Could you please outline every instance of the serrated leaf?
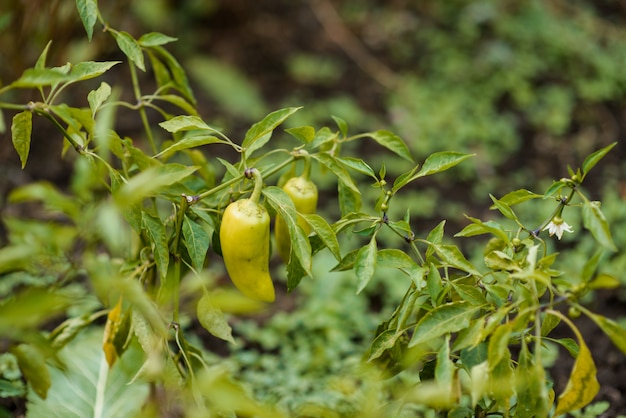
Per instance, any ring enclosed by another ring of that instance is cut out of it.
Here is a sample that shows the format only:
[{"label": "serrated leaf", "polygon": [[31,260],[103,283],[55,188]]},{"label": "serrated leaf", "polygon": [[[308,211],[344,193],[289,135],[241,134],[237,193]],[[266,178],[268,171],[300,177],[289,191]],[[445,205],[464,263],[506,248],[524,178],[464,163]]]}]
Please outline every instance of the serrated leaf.
[{"label": "serrated leaf", "polygon": [[327,223],[325,219],[316,214],[301,214],[301,215],[311,227],[312,231],[317,235],[337,260],[341,260],[340,247],[336,235],[331,226]]},{"label": "serrated leaf", "polygon": [[127,32],[123,31],[111,31],[120,49],[137,67],[143,71],[145,71],[145,66],[143,52],[141,47],[137,41]]},{"label": "serrated leaf", "polygon": [[219,306],[214,302],[214,298],[210,293],[205,293],[198,302],[196,311],[198,320],[205,329],[214,336],[223,340],[234,344],[235,342],[232,335],[232,330]]},{"label": "serrated leaf", "polygon": [[157,32],[151,32],[143,35],[139,38],[138,42],[141,46],[146,47],[150,47],[162,45],[173,42],[177,41],[179,39]]},{"label": "serrated leaf", "polygon": [[106,361],[100,348],[103,332],[99,329],[83,333],[59,352],[60,361],[64,364],[63,370],[53,367],[49,369],[52,384],[45,402],[29,393],[27,407],[29,416],[38,417],[57,416],[67,418],[99,417],[104,418],[128,418],[137,416],[145,402],[149,392],[149,384],[138,379],[133,380],[142,364],[144,354],[137,347],[131,346],[110,370],[106,365]]},{"label": "serrated leaf", "polygon": [[400,137],[389,131],[385,130],[378,130],[380,131],[372,132],[367,134],[379,144],[393,152],[403,158],[413,163],[413,158],[411,154],[409,149],[406,144]]},{"label": "serrated leaf", "polygon": [[611,144],[601,149],[596,151],[588,156],[584,161],[582,165],[582,169],[583,177],[587,175],[590,170],[614,147],[618,142],[614,142]]},{"label": "serrated leaf", "polygon": [[13,117],[11,129],[12,133],[12,142],[14,147],[20,158],[22,169],[25,167],[29,155],[32,129],[32,112],[28,111],[24,111],[17,114]]},{"label": "serrated leaf", "polygon": [[299,261],[300,265],[308,275],[311,275],[311,248],[310,243],[303,229],[297,223],[297,213],[292,200],[283,190],[275,186],[265,187],[262,192],[270,205],[283,219],[287,226],[291,240],[291,252]]},{"label": "serrated leaf", "polygon": [[357,253],[354,266],[354,270],[358,280],[357,293],[358,294],[365,288],[373,276],[376,268],[377,243],[374,235],[367,245],[360,248]]},{"label": "serrated leaf", "polygon": [[154,247],[154,257],[162,279],[164,279],[167,273],[169,262],[169,250],[167,244],[167,239],[165,227],[159,217],[150,215],[148,212],[144,211],[142,214],[142,222]]},{"label": "serrated leaf", "polygon": [[613,251],[618,251],[612,239],[608,223],[602,211],[601,211],[599,202],[594,202],[586,201],[583,206],[583,226],[590,231],[598,243],[604,247]]},{"label": "serrated leaf", "polygon": [[221,139],[211,135],[203,135],[199,134],[197,135],[189,135],[171,145],[154,156],[154,158],[162,158],[167,159],[176,152],[190,148],[194,148],[205,145],[215,143],[222,143],[226,142]]},{"label": "serrated leaf", "polygon": [[112,90],[109,84],[102,82],[98,89],[89,92],[88,96],[88,100],[92,115],[95,115],[97,111],[100,107],[107,99],[110,95]]},{"label": "serrated leaf", "polygon": [[479,308],[470,306],[468,302],[461,301],[442,305],[435,308],[424,315],[415,327],[413,335],[408,347],[413,347],[422,344],[449,333],[456,332],[468,327],[473,316]]},{"label": "serrated leaf", "polygon": [[98,13],[97,0],[76,0],[76,7],[87,34],[89,41],[91,41],[93,34],[93,29],[97,21]]},{"label": "serrated leaf", "polygon": [[559,397],[555,412],[555,417],[573,410],[581,409],[590,403],[594,398],[598,392],[600,387],[596,377],[597,371],[590,352],[581,335],[577,328],[570,324],[570,326],[576,335],[579,346],[579,352],[577,356],[569,379],[566,387]]},{"label": "serrated leaf", "polygon": [[209,246],[211,240],[208,233],[196,222],[192,220],[187,216],[185,216],[183,222],[183,238],[184,236],[187,251],[191,259],[192,265],[196,271],[200,271],[203,267]]},{"label": "serrated leaf", "polygon": [[282,109],[272,112],[266,116],[260,121],[252,125],[252,126],[246,133],[242,145],[245,150],[246,156],[250,156],[254,151],[260,148],[269,141],[272,133],[275,129],[294,113],[301,109],[301,107],[291,107]]}]

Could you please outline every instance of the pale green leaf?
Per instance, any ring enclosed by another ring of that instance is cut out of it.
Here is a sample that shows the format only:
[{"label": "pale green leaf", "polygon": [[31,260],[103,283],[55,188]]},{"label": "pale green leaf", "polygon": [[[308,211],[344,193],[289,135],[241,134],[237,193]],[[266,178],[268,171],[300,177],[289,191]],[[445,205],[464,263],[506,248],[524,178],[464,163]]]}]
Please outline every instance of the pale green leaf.
[{"label": "pale green leaf", "polygon": [[139,370],[143,361],[143,352],[133,345],[119,358],[110,370],[107,364],[102,349],[102,330],[98,329],[83,333],[59,352],[58,356],[65,368],[49,367],[52,386],[45,401],[29,393],[27,407],[29,417],[53,417],[76,418],[96,417],[103,418],[128,418],[137,416],[149,395],[149,384],[138,379],[133,379]]},{"label": "pale green leaf", "polygon": [[45,86],[55,85],[61,82],[72,80],[72,78],[63,68],[44,68],[38,69],[30,68],[32,69],[27,69],[23,72],[22,76],[12,83],[11,86],[21,88],[31,88]]},{"label": "pale green leaf", "polygon": [[220,308],[214,303],[212,294],[205,293],[198,302],[196,311],[198,320],[205,329],[214,336],[223,340],[234,344],[235,342],[232,336],[232,330]]},{"label": "pale green leaf", "polygon": [[162,45],[176,41],[177,41],[177,38],[173,37],[157,32],[151,32],[143,35],[139,38],[138,42],[141,46],[146,47],[150,47]]},{"label": "pale green leaf", "polygon": [[464,229],[453,236],[458,237],[470,237],[478,235],[487,234],[491,234],[505,242],[509,242],[509,237],[505,230],[503,229],[501,225],[493,221],[488,221],[484,222],[476,218],[470,217],[466,215],[466,218],[470,220],[472,223],[464,228]]},{"label": "pale green leaf", "polygon": [[584,311],[602,330],[620,350],[622,353],[626,354],[626,329],[613,320],[609,318],[597,314],[593,314],[589,312],[584,310]]},{"label": "pale green leaf", "polygon": [[107,99],[110,95],[112,90],[109,84],[102,82],[98,89],[91,91],[88,95],[88,100],[92,115],[95,115],[97,111],[100,107]]},{"label": "pale green leaf", "polygon": [[377,266],[385,268],[408,269],[416,267],[417,265],[413,259],[403,251],[398,249],[382,249],[377,252],[376,263]]},{"label": "pale green leaf", "polygon": [[360,194],[359,190],[346,169],[336,158],[327,153],[320,153],[318,154],[313,154],[312,157],[316,159],[320,163],[326,167],[335,174],[341,183],[342,183],[355,193]]},{"label": "pale green leaf", "polygon": [[150,215],[148,212],[144,211],[142,214],[142,222],[149,236],[153,246],[154,258],[156,262],[161,278],[166,278],[169,262],[169,252],[165,227],[159,217]]},{"label": "pale green leaf", "polygon": [[518,220],[517,216],[511,208],[505,203],[500,200],[499,200],[494,196],[490,194],[490,197],[494,203],[495,204],[491,207],[494,207],[499,211],[506,217],[512,220]]},{"label": "pale green leaf", "polygon": [[354,266],[354,270],[358,280],[357,293],[358,294],[365,288],[373,276],[376,268],[377,250],[378,252],[377,243],[374,235],[370,240],[368,244],[360,248],[357,253]]},{"label": "pale green leaf", "polygon": [[458,247],[451,245],[434,245],[434,249],[435,251],[442,261],[450,266],[469,273],[476,276],[480,276],[480,272],[466,259],[458,248]]},{"label": "pale green leaf", "polygon": [[[508,193],[501,198],[499,200],[505,204],[511,206],[533,199],[542,198],[544,195],[537,194],[529,191],[525,189],[521,189]],[[490,209],[494,209],[496,207],[491,205]]]},{"label": "pale green leaf", "polygon": [[137,67],[143,71],[145,71],[145,66],[143,52],[141,47],[138,43],[128,32],[122,31],[111,31],[120,49]]},{"label": "pale green leaf", "polygon": [[166,159],[176,152],[179,151],[191,148],[195,148],[201,146],[214,143],[224,143],[225,141],[221,139],[211,135],[205,135],[200,134],[196,135],[189,135],[171,145],[154,156],[156,158],[162,158]]},{"label": "pale green leaf", "polygon": [[[187,101],[195,105],[196,101],[190,86],[184,69],[171,53],[161,46],[153,46],[148,49],[148,53],[153,67],[160,83],[159,86],[164,86],[173,87],[181,93]],[[206,77],[207,72],[203,74],[204,79],[211,79],[214,77]],[[193,70],[196,68],[191,66],[188,67]],[[202,74],[203,68],[198,70]]]},{"label": "pale green leaf", "polygon": [[91,41],[93,34],[93,29],[97,21],[98,14],[97,0],[76,0],[76,5],[78,12],[87,34],[89,41]]},{"label": "pale green leaf", "polygon": [[413,347],[422,344],[449,333],[456,332],[468,327],[472,318],[479,308],[470,306],[468,302],[461,301],[442,305],[433,309],[423,316],[416,326],[408,347]]},{"label": "pale green leaf", "polygon": [[347,135],[348,130],[348,126],[347,122],[343,119],[334,115],[331,115],[332,119],[334,120],[338,127],[342,136],[345,138]]},{"label": "pale green leaf", "polygon": [[29,156],[32,128],[32,112],[28,111],[25,111],[18,113],[13,117],[11,129],[12,133],[12,142],[14,147],[20,158],[22,170],[25,166]]},{"label": "pale green leaf", "polygon": [[604,247],[613,251],[618,251],[613,241],[608,223],[603,213],[600,208],[600,203],[595,201],[586,201],[583,206],[583,226],[590,231],[598,243]]},{"label": "pale green leaf", "polygon": [[40,399],[46,399],[51,383],[50,373],[46,364],[44,353],[34,345],[30,344],[19,344],[10,351],[14,354],[24,377],[28,383],[30,388],[35,392]]},{"label": "pale green leaf", "polygon": [[197,130],[210,130],[216,132],[218,131],[208,125],[198,116],[193,116],[183,115],[174,117],[166,121],[158,123],[161,127],[169,132],[174,133],[182,131]]},{"label": "pale green leaf", "polygon": [[463,161],[474,156],[474,154],[467,154],[456,152],[445,151],[441,152],[437,152],[432,154],[427,158],[419,171],[411,180],[411,181],[418,178],[444,171],[449,169],[457,165]]},{"label": "pale green leaf", "polygon": [[260,148],[269,141],[272,133],[275,129],[294,113],[301,109],[300,107],[291,107],[282,109],[272,112],[266,116],[260,121],[252,125],[250,129],[246,133],[242,145],[245,150],[246,156],[250,156],[254,151]]},{"label": "pale green leaf", "polygon": [[301,214],[301,215],[311,227],[312,231],[317,235],[337,260],[341,260],[340,247],[335,233],[332,228],[323,217],[316,214]]},{"label": "pale green leaf", "polygon": [[114,66],[120,63],[120,61],[108,61],[100,62],[88,61],[78,63],[72,67],[69,74],[71,82],[82,81],[98,77],[105,73],[107,71]]},{"label": "pale green leaf", "polygon": [[114,198],[117,204],[123,208],[129,207],[135,203],[139,202],[146,197],[155,195],[165,187],[181,181],[196,171],[198,167],[190,167],[179,164],[167,164],[149,168],[132,178],[114,193]]},{"label": "pale green leaf", "polygon": [[401,157],[409,161],[413,161],[410,151],[407,146],[405,142],[398,136],[389,131],[383,130],[377,131],[366,134],[378,143]]},{"label": "pale green leaf", "polygon": [[285,133],[286,132],[304,144],[309,144],[313,139],[315,135],[315,129],[310,126],[303,126],[299,127],[285,129]]},{"label": "pale green leaf", "polygon": [[298,260],[300,265],[308,275],[311,275],[311,267],[312,263],[311,256],[311,245],[304,231],[297,223],[297,213],[292,200],[283,190],[275,186],[265,187],[262,192],[270,205],[286,223],[291,241],[291,252]]},{"label": "pale green leaf", "polygon": [[366,162],[361,159],[349,157],[336,157],[337,161],[347,167],[360,173],[373,178],[376,179],[376,175],[374,171]]},{"label": "pale green leaf", "polygon": [[204,261],[206,257],[209,246],[210,240],[209,234],[196,222],[192,220],[187,216],[185,216],[183,222],[183,234],[187,251],[191,259],[192,265],[197,271],[201,270],[204,264]]},{"label": "pale green leaf", "polygon": [[398,333],[394,330],[388,329],[378,335],[373,341],[370,348],[368,357],[367,361],[369,362],[375,359],[380,357],[384,352],[392,348],[396,343],[399,337],[400,337],[404,334]]}]

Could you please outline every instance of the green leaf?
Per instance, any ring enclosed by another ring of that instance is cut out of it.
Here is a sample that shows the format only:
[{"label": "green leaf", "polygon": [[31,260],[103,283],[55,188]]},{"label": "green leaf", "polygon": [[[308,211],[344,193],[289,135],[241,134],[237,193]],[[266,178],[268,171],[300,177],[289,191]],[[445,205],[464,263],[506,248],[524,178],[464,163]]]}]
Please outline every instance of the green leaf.
[{"label": "green leaf", "polygon": [[129,207],[135,203],[139,202],[146,197],[156,195],[161,189],[165,187],[181,181],[196,171],[198,167],[190,167],[179,164],[168,164],[160,166],[152,167],[131,178],[131,179],[113,194],[114,198],[117,204],[123,208]]},{"label": "green leaf", "polygon": [[151,32],[143,35],[139,38],[138,42],[141,46],[146,47],[150,47],[162,45],[173,42],[177,41],[179,39],[157,32]]},{"label": "green leaf", "polygon": [[360,192],[356,191],[352,188],[345,184],[343,181],[339,180],[338,183],[338,195],[340,210],[342,215],[345,216],[348,214],[358,212],[361,208],[362,201]]},{"label": "green leaf", "polygon": [[613,251],[618,251],[612,239],[608,223],[603,213],[600,208],[600,202],[594,201],[586,201],[583,206],[583,226],[590,231],[598,243],[604,247]]},{"label": "green leaf", "polygon": [[[435,227],[430,231],[427,237],[427,241],[433,244],[437,245],[442,243],[443,239],[444,230],[446,221],[442,221]],[[434,250],[433,246],[429,246],[426,251],[426,257],[428,258],[433,254]]]},{"label": "green leaf", "polygon": [[618,348],[622,351],[622,353],[626,354],[626,329],[625,329],[612,319],[602,316],[603,315],[594,314],[584,309],[583,308],[583,312],[591,318],[602,330],[611,340],[615,345]]},{"label": "green leaf", "polygon": [[435,251],[442,261],[450,266],[469,273],[476,276],[480,276],[480,272],[466,259],[458,248],[458,247],[451,245],[434,245]]},{"label": "green leaf", "polygon": [[311,156],[315,159],[320,163],[329,169],[338,179],[342,183],[347,187],[353,192],[360,195],[360,191],[352,179],[350,175],[341,162],[334,157],[327,153],[312,154]]},{"label": "green leaf", "polygon": [[548,188],[544,193],[543,199],[544,198],[545,199],[550,197],[555,194],[564,187],[566,186],[566,183],[565,183],[561,181],[554,181]]},{"label": "green leaf", "polygon": [[210,130],[215,132],[219,132],[205,123],[201,118],[197,116],[192,116],[184,115],[174,117],[166,121],[158,123],[161,127],[169,132],[174,133],[182,131],[197,130]]},{"label": "green leaf", "polygon": [[355,273],[358,281],[357,294],[359,294],[367,285],[373,276],[376,268],[377,252],[378,251],[375,236],[373,236],[367,245],[360,248],[357,253],[354,268]]},{"label": "green leaf", "polygon": [[289,117],[302,108],[298,107],[291,107],[282,109],[272,112],[266,116],[260,121],[254,124],[246,133],[242,145],[245,150],[246,156],[250,156],[254,151],[260,148],[271,139],[270,138],[273,131]]},{"label": "green leaf", "polygon": [[512,329],[510,323],[506,323],[499,326],[491,335],[489,339],[488,352],[488,362],[491,371],[504,359],[510,359],[510,354],[508,351],[509,339],[512,333]]},{"label": "green leaf", "polygon": [[107,99],[111,93],[111,88],[109,84],[102,82],[98,89],[89,92],[88,96],[88,100],[92,115],[95,115],[97,111],[100,107]]},{"label": "green leaf", "polygon": [[142,214],[142,222],[154,247],[153,251],[154,253],[154,257],[162,279],[166,278],[169,262],[169,252],[165,227],[160,218],[151,215],[145,211]]},{"label": "green leaf", "polygon": [[[529,191],[525,189],[521,189],[508,193],[501,198],[499,201],[509,206],[511,206],[533,199],[542,198],[544,195],[537,194]],[[491,209],[495,209],[495,204],[489,208]]]},{"label": "green leaf", "polygon": [[313,139],[315,135],[315,129],[310,126],[303,126],[299,127],[285,129],[285,133],[286,132],[304,144],[309,144]]},{"label": "green leaf", "polygon": [[324,244],[338,261],[341,260],[340,247],[335,233],[332,228],[324,218],[316,214],[301,214],[301,215],[311,227],[312,231],[315,232]]},{"label": "green leaf", "polygon": [[373,178],[376,179],[376,175],[374,171],[366,162],[361,159],[348,157],[336,157],[337,161],[347,167],[360,173]]},{"label": "green leaf", "polygon": [[[148,49],[149,56],[151,60],[152,65],[159,80],[159,86],[163,87],[165,85],[174,87],[184,96],[186,100],[195,105],[196,101],[194,97],[193,92],[190,87],[187,76],[183,68],[177,60],[165,49],[161,46],[154,46]],[[206,79],[210,79],[213,77],[206,77],[207,72],[202,75]]]},{"label": "green leaf", "polygon": [[51,385],[50,373],[46,365],[44,353],[35,346],[30,344],[20,344],[12,349],[11,352],[16,358],[22,373],[32,389],[41,399],[46,399],[48,391]]},{"label": "green leaf", "polygon": [[456,332],[468,327],[473,316],[479,308],[469,306],[468,302],[461,301],[442,305],[433,309],[423,316],[415,327],[413,335],[408,347],[413,347],[422,344],[449,333]]},{"label": "green leaf", "polygon": [[51,388],[45,401],[29,393],[27,407],[29,416],[38,417],[54,416],[68,418],[100,417],[105,418],[128,418],[138,416],[149,394],[149,384],[141,379],[134,379],[145,359],[140,349],[133,345],[119,358],[110,370],[107,365],[102,348],[102,329],[84,332],[59,352],[58,356],[63,365],[63,369],[50,367]]},{"label": "green leaf", "polygon": [[31,88],[45,86],[55,85],[61,82],[72,80],[72,77],[67,72],[60,68],[48,68],[36,69],[30,68],[32,69],[27,69],[23,72],[22,76],[12,83],[11,86],[21,88]]},{"label": "green leaf", "polygon": [[405,269],[410,269],[416,267],[417,265],[413,259],[403,251],[398,249],[382,249],[377,251],[376,262],[376,266],[386,268]]},{"label": "green leaf", "polygon": [[577,328],[570,324],[570,326],[576,335],[579,343],[579,352],[577,356],[568,382],[563,392],[559,396],[555,412],[555,417],[573,410],[581,409],[590,403],[595,397],[598,392],[600,387],[596,377],[597,371],[590,352],[581,335]]},{"label": "green leaf", "polygon": [[585,177],[592,168],[617,144],[617,142],[613,142],[613,143],[589,155],[583,162],[582,167],[583,177]]},{"label": "green leaf", "polygon": [[400,337],[404,334],[398,333],[394,330],[388,329],[378,335],[373,341],[370,348],[368,357],[367,361],[370,362],[375,359],[380,357],[384,352],[392,348],[396,343],[399,337]]},{"label": "green leaf", "polygon": [[587,287],[590,289],[614,289],[622,286],[620,281],[617,277],[604,273],[599,274],[587,283]]},{"label": "green leaf", "polygon": [[200,271],[203,267],[204,263],[210,243],[210,237],[203,227],[196,222],[192,220],[187,216],[184,216],[183,225],[182,229],[187,251],[191,259],[192,265],[196,271]]},{"label": "green leaf", "polygon": [[71,82],[82,81],[98,77],[103,74],[114,66],[120,63],[120,61],[108,61],[100,62],[89,61],[78,63],[72,67],[69,74]]},{"label": "green leaf", "polygon": [[478,287],[474,285],[460,284],[453,283],[453,288],[461,298],[469,303],[474,306],[484,306],[488,304],[488,303],[482,291]]},{"label": "green leaf", "polygon": [[500,200],[499,200],[494,196],[490,194],[490,197],[494,203],[493,207],[494,207],[499,211],[506,217],[512,220],[517,221],[517,216],[511,208],[505,203]]},{"label": "green leaf", "polygon": [[487,234],[491,234],[498,238],[504,242],[509,242],[509,237],[505,230],[503,229],[501,225],[493,221],[484,222],[479,219],[471,217],[466,215],[466,218],[470,220],[472,223],[464,228],[463,230],[454,235],[454,237],[470,237],[478,235]]},{"label": "green leaf", "polygon": [[378,143],[401,157],[409,161],[413,162],[412,156],[405,142],[398,136],[389,131],[383,130],[377,131],[366,134]]},{"label": "green leaf", "polygon": [[137,41],[127,32],[123,31],[111,31],[120,49],[137,67],[143,71],[145,71],[145,66],[143,52],[141,47]]},{"label": "green leaf", "polygon": [[304,231],[297,223],[297,213],[292,200],[282,189],[275,186],[264,187],[262,192],[265,197],[272,208],[284,219],[288,229],[291,240],[291,250],[293,255],[298,259],[301,266],[308,275],[311,275],[311,267],[312,263],[311,256],[311,245]]},{"label": "green leaf", "polygon": [[214,336],[223,340],[234,344],[235,342],[232,336],[232,330],[225,317],[221,309],[214,303],[212,294],[205,293],[198,302],[196,311],[198,320],[205,329]]},{"label": "green leaf", "polygon": [[0,134],[4,134],[6,131],[6,126],[4,116],[2,111],[0,108]]},{"label": "green leaf", "polygon": [[156,158],[162,158],[167,159],[175,152],[191,148],[195,148],[201,146],[214,143],[224,143],[225,141],[221,139],[214,136],[198,134],[199,135],[189,135],[177,142],[168,147],[160,152],[153,157]]},{"label": "green leaf", "polygon": [[98,13],[97,0],[76,0],[76,7],[85,29],[88,37],[89,41],[91,41],[93,34],[93,29],[97,21]]},{"label": "green leaf", "polygon": [[49,41],[37,60],[34,67],[36,69],[44,69],[46,64],[48,52],[53,41]]},{"label": "green leaf", "polygon": [[14,147],[20,158],[22,170],[25,166],[29,155],[32,129],[32,112],[28,111],[24,111],[17,114],[13,117],[11,130],[12,132],[12,142]]},{"label": "green leaf", "polygon": [[444,171],[457,165],[463,161],[474,156],[474,154],[466,154],[455,152],[445,151],[443,152],[437,152],[432,154],[427,158],[419,171],[411,180],[411,181],[418,178]]}]

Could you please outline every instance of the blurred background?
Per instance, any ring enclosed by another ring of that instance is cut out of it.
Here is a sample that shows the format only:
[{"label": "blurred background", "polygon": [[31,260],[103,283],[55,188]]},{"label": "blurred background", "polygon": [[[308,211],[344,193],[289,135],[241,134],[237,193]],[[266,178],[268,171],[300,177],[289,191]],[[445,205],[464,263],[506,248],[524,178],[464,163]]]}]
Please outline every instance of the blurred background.
[{"label": "blurred background", "polygon": [[[389,216],[401,217],[408,207],[422,235],[442,219],[448,219],[447,233],[454,234],[466,224],[464,214],[485,219],[491,217],[489,193],[498,196],[522,187],[541,194],[555,178],[568,177],[567,166],[577,169],[588,154],[611,143],[619,143],[592,172],[584,186],[591,199],[600,199],[620,250],[626,242],[626,143],[626,2],[622,0],[491,0],[473,1],[387,0],[273,0],[251,2],[246,0],[100,0],[104,20],[136,37],[152,30],[179,38],[167,47],[187,70],[202,117],[237,141],[251,124],[271,111],[285,106],[305,106],[288,125],[334,126],[331,115],[345,119],[352,134],[385,128],[403,137],[420,163],[432,152],[449,150],[477,154],[453,170],[420,183],[405,192]],[[88,43],[73,0],[0,0],[0,84],[8,84],[34,63],[50,39],[49,66],[88,60],[123,60],[111,38],[100,33],[98,24],[92,41]],[[4,110],[4,131],[0,133],[0,210],[11,188],[42,178],[62,185],[68,182],[72,171],[72,158],[61,159],[62,138],[44,123],[35,131],[29,164],[22,171],[10,141],[10,112]],[[559,244],[572,250],[563,262],[573,271],[579,270],[596,244],[585,232],[576,210],[563,213],[576,232],[575,241],[568,235]],[[411,166],[371,145],[357,150],[377,172],[384,162],[390,180]],[[614,377],[604,398],[623,403],[620,371],[625,368],[623,359],[606,355],[605,373]],[[599,295],[593,302],[609,316],[621,319],[626,295],[622,290]],[[622,252],[606,255],[601,268],[625,282],[626,259]],[[139,119],[118,113],[119,132],[141,141]],[[554,204],[519,207],[523,218],[536,223]],[[129,80],[126,66],[117,66],[105,76],[110,85]],[[36,97],[29,91],[18,91],[10,100],[24,103]],[[86,106],[86,93],[64,98],[75,105]],[[148,90],[151,73],[142,74]]]}]

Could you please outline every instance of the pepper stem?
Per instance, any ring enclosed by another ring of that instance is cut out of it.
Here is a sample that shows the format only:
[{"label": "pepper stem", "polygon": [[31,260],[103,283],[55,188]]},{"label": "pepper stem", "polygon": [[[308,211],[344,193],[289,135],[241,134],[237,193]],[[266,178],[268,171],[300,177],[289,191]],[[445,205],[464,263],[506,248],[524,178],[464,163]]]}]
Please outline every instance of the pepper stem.
[{"label": "pepper stem", "polygon": [[249,179],[254,178],[255,183],[253,191],[249,199],[253,202],[258,203],[260,199],[263,185],[263,178],[259,170],[255,168],[250,168],[245,170],[245,176]]}]

